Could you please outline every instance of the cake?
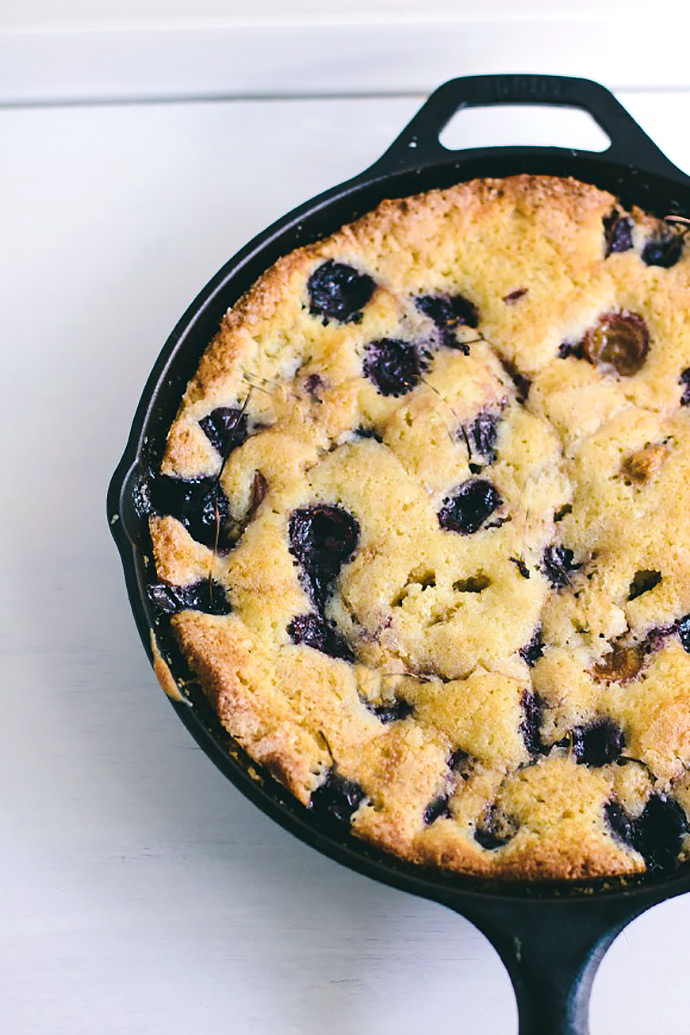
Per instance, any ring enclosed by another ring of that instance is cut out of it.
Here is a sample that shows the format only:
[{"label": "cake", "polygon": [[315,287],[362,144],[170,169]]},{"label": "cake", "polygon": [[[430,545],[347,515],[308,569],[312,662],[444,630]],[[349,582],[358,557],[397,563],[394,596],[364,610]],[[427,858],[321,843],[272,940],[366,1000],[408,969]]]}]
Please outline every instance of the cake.
[{"label": "cake", "polygon": [[[494,878],[571,880],[667,869],[680,864],[690,847],[690,250],[684,247],[684,224],[626,208],[611,194],[573,179],[522,176],[474,181],[383,204],[351,225],[283,257],[229,310],[189,382],[146,491],[152,562],[148,592],[156,628],[170,635],[223,726],[261,768],[287,787],[325,830],[352,834],[415,864]],[[157,670],[169,689],[170,674],[161,658]]]}]

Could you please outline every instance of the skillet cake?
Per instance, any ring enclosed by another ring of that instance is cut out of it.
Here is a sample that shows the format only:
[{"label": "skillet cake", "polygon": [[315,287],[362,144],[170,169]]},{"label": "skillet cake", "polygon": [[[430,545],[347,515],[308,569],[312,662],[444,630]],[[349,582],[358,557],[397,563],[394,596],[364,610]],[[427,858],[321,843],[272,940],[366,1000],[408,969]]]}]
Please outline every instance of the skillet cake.
[{"label": "skillet cake", "polygon": [[[228,733],[330,829],[352,833],[415,863],[498,878],[571,879],[641,872],[674,866],[690,849],[690,263],[683,226],[625,209],[611,194],[571,179],[520,176],[476,181],[385,203],[353,224],[276,262],[229,311],[189,383],[167,437],[162,463],[149,480],[146,503],[155,571],[148,590],[158,629],[170,634]],[[160,656],[156,669],[168,690],[171,678]]]}]

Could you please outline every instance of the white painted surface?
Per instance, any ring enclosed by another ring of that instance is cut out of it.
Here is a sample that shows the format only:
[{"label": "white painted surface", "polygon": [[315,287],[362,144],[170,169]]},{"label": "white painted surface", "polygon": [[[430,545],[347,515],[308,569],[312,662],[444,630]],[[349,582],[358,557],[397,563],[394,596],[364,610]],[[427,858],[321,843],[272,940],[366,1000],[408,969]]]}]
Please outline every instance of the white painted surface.
[{"label": "white painted surface", "polygon": [[[410,1035],[419,1031],[500,1035],[516,1032],[516,1013],[508,980],[493,951],[468,923],[445,910],[349,873],[295,841],[247,803],[196,748],[158,688],[137,638],[105,517],[105,492],[146,375],[171,326],[206,279],[247,239],[290,206],[362,168],[378,155],[416,108],[417,99],[398,99],[167,105],[1,111],[0,217],[4,259],[0,291],[3,404],[0,408],[3,620],[0,630],[3,718],[0,728],[0,1030],[5,1035],[189,1035],[264,1035]],[[686,1030],[690,896],[658,908],[631,926],[608,955],[594,990],[592,1035],[633,1035]],[[620,95],[660,144],[690,170],[690,142],[676,130],[688,122],[688,94]]]},{"label": "white painted surface", "polygon": [[[289,6],[282,0],[254,0],[250,6],[243,0],[97,0],[61,0],[58,7],[53,0],[4,0],[0,15],[0,25],[39,28],[57,26],[61,28],[88,25],[102,26],[148,24],[170,25],[178,22],[252,23],[269,22],[334,21],[346,19],[369,23],[381,18],[391,22],[420,17],[419,0],[291,0]],[[462,18],[471,21],[514,17],[533,18],[553,14],[553,0],[533,0],[517,6],[513,0],[484,0],[480,11],[471,0],[430,0],[423,12],[424,19]],[[591,13],[606,12],[644,17],[649,8],[646,0],[607,0],[603,3],[592,0],[562,6],[563,14],[574,18]],[[661,6],[668,9],[681,7],[675,0],[661,0]]]},{"label": "white painted surface", "polygon": [[690,37],[690,9],[684,0],[636,0],[554,6],[545,0],[520,5],[504,0],[490,0],[480,5],[439,0],[424,6],[410,0],[336,0],[301,0],[288,6],[277,0],[221,5],[220,0],[175,0],[170,5],[154,0],[87,4],[85,0],[68,0],[58,8],[49,0],[6,0],[0,9],[0,104],[82,101],[419,92],[428,91],[441,81],[460,74],[511,72],[577,75],[596,79],[614,87],[689,87],[690,67],[678,42]]}]

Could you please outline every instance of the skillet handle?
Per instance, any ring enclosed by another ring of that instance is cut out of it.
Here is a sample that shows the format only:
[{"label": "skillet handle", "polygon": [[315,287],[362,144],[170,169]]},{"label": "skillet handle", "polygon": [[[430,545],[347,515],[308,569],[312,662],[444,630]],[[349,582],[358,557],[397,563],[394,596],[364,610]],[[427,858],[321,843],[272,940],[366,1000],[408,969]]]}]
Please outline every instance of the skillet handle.
[{"label": "skillet handle", "polygon": [[495,947],[508,971],[516,995],[519,1017],[519,1035],[589,1035],[588,1012],[590,994],[595,973],[608,947],[629,921],[645,910],[646,906],[626,901],[579,899],[553,900],[485,900],[468,908],[465,902],[457,909],[485,934]]},{"label": "skillet handle", "polygon": [[631,169],[671,178],[687,186],[690,180],[684,173],[671,163],[608,89],[593,81],[581,78],[538,75],[488,75],[456,78],[445,83],[433,93],[382,157],[372,168],[388,173],[448,160],[453,153],[440,143],[439,135],[456,112],[465,108],[506,104],[554,105],[579,108],[589,113],[610,138],[611,146],[601,153],[584,152],[591,157],[625,166]]}]

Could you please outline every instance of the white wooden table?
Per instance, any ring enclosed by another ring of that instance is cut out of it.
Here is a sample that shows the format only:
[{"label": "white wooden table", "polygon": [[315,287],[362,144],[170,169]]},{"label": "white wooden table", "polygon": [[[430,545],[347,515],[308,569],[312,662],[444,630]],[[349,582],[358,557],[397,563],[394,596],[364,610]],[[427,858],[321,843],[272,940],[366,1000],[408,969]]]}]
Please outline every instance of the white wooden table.
[{"label": "white wooden table", "polygon": [[[508,979],[495,953],[469,923],[445,910],[350,873],[294,840],[245,801],[198,750],[159,690],[138,640],[105,518],[105,494],[144,380],[169,330],[198,289],[242,243],[291,206],[364,167],[379,154],[418,106],[419,96],[12,108],[0,111],[0,222],[3,243],[0,440],[2,444],[2,722],[0,729],[0,1030],[6,1035],[109,1035],[267,1033],[278,1035],[410,1035],[415,1032],[515,1033],[516,1011]],[[595,983],[592,1011],[592,1035],[686,1031],[690,896],[658,907],[632,925],[613,946]],[[620,91],[619,96],[675,161],[690,169],[689,92]],[[537,122],[511,129],[506,120],[491,131],[514,136],[544,132]]]}]

